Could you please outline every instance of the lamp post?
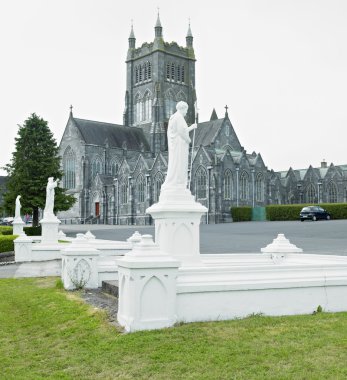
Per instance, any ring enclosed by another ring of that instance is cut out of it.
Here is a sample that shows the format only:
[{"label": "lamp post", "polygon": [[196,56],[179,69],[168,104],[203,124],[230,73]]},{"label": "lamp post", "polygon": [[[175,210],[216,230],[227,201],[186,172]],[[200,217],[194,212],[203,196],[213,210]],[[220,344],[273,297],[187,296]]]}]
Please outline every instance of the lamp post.
[{"label": "lamp post", "polygon": [[320,180],[317,184],[318,188],[318,204],[322,203],[321,202],[321,189],[322,183]]},{"label": "lamp post", "polygon": [[298,183],[297,186],[297,188],[299,192],[299,203],[303,203],[302,196],[302,184]]}]

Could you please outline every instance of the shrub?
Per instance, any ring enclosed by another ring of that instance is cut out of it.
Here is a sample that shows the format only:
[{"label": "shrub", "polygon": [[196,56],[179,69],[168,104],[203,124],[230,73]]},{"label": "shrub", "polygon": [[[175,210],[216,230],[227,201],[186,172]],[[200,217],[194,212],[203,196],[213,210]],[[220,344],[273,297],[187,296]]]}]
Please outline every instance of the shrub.
[{"label": "shrub", "polygon": [[280,221],[299,220],[299,216],[301,209],[306,206],[303,204],[299,204],[294,205],[272,205],[266,206],[266,216],[267,220],[272,221]]},{"label": "shrub", "polygon": [[29,236],[41,236],[41,226],[37,226],[39,227],[24,227],[23,229],[26,235]]},{"label": "shrub", "polygon": [[0,235],[12,235],[13,233],[13,227],[9,226],[0,226]]},{"label": "shrub", "polygon": [[321,207],[327,210],[327,212],[331,214],[332,219],[347,219],[347,203],[324,203],[319,205],[321,206]]},{"label": "shrub", "polygon": [[253,220],[252,219],[252,207],[246,206],[242,206],[244,207],[232,207],[231,210],[231,215],[233,219],[234,222],[249,221]]},{"label": "shrub", "polygon": [[[311,204],[296,204],[292,205],[272,205],[266,206],[266,214],[267,220],[273,221],[277,221],[298,220],[300,212],[303,207],[313,205]],[[331,215],[332,219],[347,219],[347,203],[326,203],[322,204],[319,204],[319,206],[327,210]]]},{"label": "shrub", "polygon": [[5,252],[14,251],[14,242],[13,242],[17,237],[17,235],[12,235],[4,236],[0,235],[0,252]]}]

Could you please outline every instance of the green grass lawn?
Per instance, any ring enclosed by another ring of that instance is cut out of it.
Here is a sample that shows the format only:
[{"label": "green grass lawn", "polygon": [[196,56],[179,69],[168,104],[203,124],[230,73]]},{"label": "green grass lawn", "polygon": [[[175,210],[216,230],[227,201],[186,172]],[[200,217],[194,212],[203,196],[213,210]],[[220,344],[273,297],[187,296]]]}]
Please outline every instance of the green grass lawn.
[{"label": "green grass lawn", "polygon": [[156,331],[125,334],[108,323],[106,314],[96,310],[78,299],[78,293],[67,293],[55,286],[56,278],[39,279],[0,279],[0,379],[212,379],[347,379],[347,313],[319,313],[315,315],[287,317],[252,317],[241,320],[219,322],[184,324],[173,328]]}]

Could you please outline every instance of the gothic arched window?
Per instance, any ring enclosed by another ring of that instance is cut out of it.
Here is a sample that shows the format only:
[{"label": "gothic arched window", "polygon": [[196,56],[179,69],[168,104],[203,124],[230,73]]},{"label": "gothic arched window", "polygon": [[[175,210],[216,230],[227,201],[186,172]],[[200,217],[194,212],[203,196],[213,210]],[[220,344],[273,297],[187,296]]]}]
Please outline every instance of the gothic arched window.
[{"label": "gothic arched window", "polygon": [[150,80],[152,77],[152,69],[151,64],[152,63],[148,62],[148,79]]},{"label": "gothic arched window", "polygon": [[116,175],[117,175],[119,167],[119,165],[117,161],[113,161],[110,165],[110,169],[111,175],[115,176]]},{"label": "gothic arched window", "polygon": [[126,178],[124,178],[120,183],[120,203],[123,204],[127,204],[128,202],[128,183]]},{"label": "gothic arched window", "polygon": [[165,105],[166,117],[168,118],[175,112],[176,102],[172,91],[170,90],[166,93],[165,100]]},{"label": "gothic arched window", "polygon": [[171,80],[175,80],[175,67],[174,63],[171,63]]},{"label": "gothic arched window", "polygon": [[256,176],[255,185],[255,193],[256,201],[261,202],[264,200],[264,182],[262,173],[258,173]]},{"label": "gothic arched window", "polygon": [[306,201],[309,203],[315,203],[316,201],[316,191],[314,185],[311,183],[307,186],[306,191]]},{"label": "gothic arched window", "polygon": [[207,175],[206,170],[202,167],[200,167],[197,171],[195,175],[195,191],[197,199],[205,199],[207,196]]},{"label": "gothic arched window", "polygon": [[135,97],[134,114],[134,122],[136,123],[140,123],[142,120],[142,101],[139,93]]},{"label": "gothic arched window", "polygon": [[139,71],[138,67],[135,67],[135,83],[137,84],[139,81]]},{"label": "gothic arched window", "polygon": [[233,187],[233,180],[231,171],[228,169],[227,169],[224,174],[224,199],[232,199]]},{"label": "gothic arched window", "polygon": [[142,67],[140,64],[138,68],[139,72],[139,82],[142,82]]},{"label": "gothic arched window", "polygon": [[70,146],[65,151],[63,158],[63,169],[64,173],[63,182],[63,187],[67,189],[74,189],[76,184],[76,158],[74,153]]},{"label": "gothic arched window", "polygon": [[148,78],[148,72],[147,61],[143,66],[144,76],[144,77],[145,82]]},{"label": "gothic arched window", "polygon": [[158,202],[160,194],[161,187],[163,183],[163,176],[161,172],[157,172],[154,178],[153,198],[154,203],[155,202]]},{"label": "gothic arched window", "polygon": [[170,66],[169,62],[166,66],[166,79],[169,80],[170,78]]},{"label": "gothic arched window", "polygon": [[152,102],[151,95],[149,91],[147,91],[144,96],[143,101],[143,120],[146,121],[150,121],[152,116]]},{"label": "gothic arched window", "polygon": [[249,199],[248,198],[249,192],[249,178],[248,173],[244,171],[244,172],[241,173],[240,180],[240,199],[245,200]]},{"label": "gothic arched window", "polygon": [[92,179],[94,179],[95,178],[97,174],[101,174],[102,172],[102,163],[100,159],[98,158],[97,158],[93,161],[92,166]]},{"label": "gothic arched window", "polygon": [[183,65],[181,68],[181,82],[184,83],[185,81],[185,68]]},{"label": "gothic arched window", "polygon": [[331,182],[328,185],[327,194],[328,192],[328,202],[331,203],[337,203],[337,187],[335,183]]},{"label": "gothic arched window", "polygon": [[138,202],[143,203],[145,200],[145,179],[143,175],[141,174],[137,177],[136,186]]},{"label": "gothic arched window", "polygon": [[179,91],[179,92],[176,97],[178,103],[178,101],[183,101],[187,102],[186,96],[183,91]]},{"label": "gothic arched window", "polygon": [[177,67],[177,81],[181,81],[181,67],[179,64]]}]

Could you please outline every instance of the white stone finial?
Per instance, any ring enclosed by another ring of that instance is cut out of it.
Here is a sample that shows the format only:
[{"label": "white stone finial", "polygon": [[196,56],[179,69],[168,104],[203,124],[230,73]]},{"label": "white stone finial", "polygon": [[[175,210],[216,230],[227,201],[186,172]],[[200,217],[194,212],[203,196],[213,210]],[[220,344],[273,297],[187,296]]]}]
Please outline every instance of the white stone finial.
[{"label": "white stone finial", "polygon": [[66,236],[66,234],[61,230],[59,230],[58,235],[59,238],[65,238]]},{"label": "white stone finial", "polygon": [[142,237],[140,233],[137,231],[135,231],[132,236],[131,236],[126,240],[133,245],[140,242],[141,241],[141,237]]},{"label": "white stone finial", "polygon": [[161,251],[159,245],[154,242],[153,239],[152,235],[148,234],[144,234],[146,235],[142,235],[141,240],[136,244],[134,244],[132,251],[128,252],[125,256],[142,257],[165,257],[168,255],[167,254]]},{"label": "white stone finial", "polygon": [[268,245],[264,248],[261,248],[261,252],[264,253],[300,253],[304,251],[293,244],[290,243],[290,242],[285,236],[282,232],[273,240],[273,242]]},{"label": "white stone finial", "polygon": [[87,238],[88,240],[92,240],[96,238],[95,235],[92,234],[91,231],[87,231],[84,235],[86,239]]}]

